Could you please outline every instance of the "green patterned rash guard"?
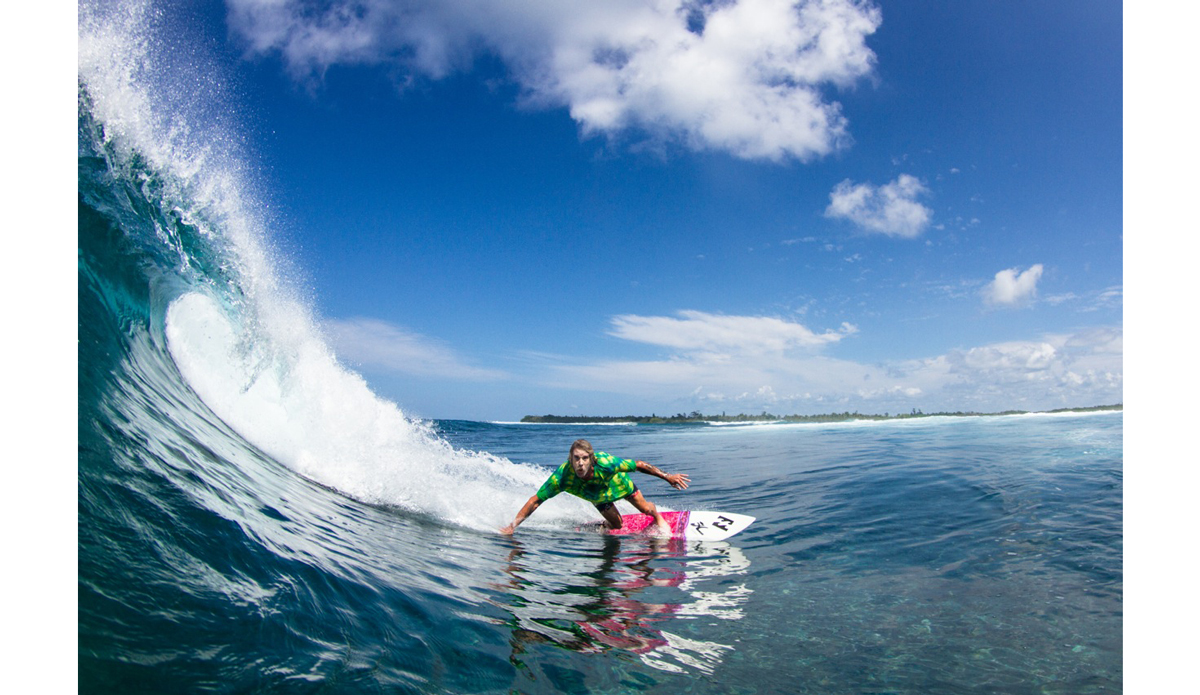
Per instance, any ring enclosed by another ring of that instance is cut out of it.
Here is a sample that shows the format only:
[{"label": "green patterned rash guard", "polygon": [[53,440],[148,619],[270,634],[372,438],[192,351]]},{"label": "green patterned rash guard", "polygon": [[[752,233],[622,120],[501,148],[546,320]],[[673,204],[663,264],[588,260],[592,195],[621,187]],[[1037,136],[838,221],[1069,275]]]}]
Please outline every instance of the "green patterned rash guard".
[{"label": "green patterned rash guard", "polygon": [[629,495],[636,489],[626,472],[636,471],[636,460],[617,458],[604,452],[595,452],[596,460],[591,478],[585,481],[578,477],[568,461],[558,467],[537,491],[537,498],[543,502],[562,492],[568,492],[594,504],[616,501]]}]

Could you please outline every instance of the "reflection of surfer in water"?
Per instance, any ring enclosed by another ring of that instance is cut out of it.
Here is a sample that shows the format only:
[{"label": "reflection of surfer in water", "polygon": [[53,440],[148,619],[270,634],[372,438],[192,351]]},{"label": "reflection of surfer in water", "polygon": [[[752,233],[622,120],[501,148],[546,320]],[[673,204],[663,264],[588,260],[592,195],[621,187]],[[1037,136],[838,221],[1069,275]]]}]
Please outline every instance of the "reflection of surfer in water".
[{"label": "reflection of surfer in water", "polygon": [[685,474],[668,474],[641,460],[620,459],[603,452],[595,452],[588,441],[581,439],[572,444],[567,462],[563,463],[528,500],[518,512],[512,524],[500,529],[501,533],[510,534],[547,499],[566,491],[594,504],[605,520],[609,528],[618,529],[622,526],[621,516],[613,504],[618,500],[625,499],[640,512],[654,517],[660,534],[671,535],[671,529],[654,504],[646,500],[626,473],[637,471],[662,478],[678,490],[686,489],[691,479]]},{"label": "reflection of surfer in water", "polygon": [[[526,553],[519,541],[514,540],[505,570],[510,580],[491,586],[508,595],[508,600],[494,603],[514,615],[511,662],[528,669],[517,657],[531,644],[550,642],[573,651],[595,653],[616,649],[637,654],[648,654],[669,645],[668,639],[651,623],[672,617],[682,607],[676,603],[649,603],[636,596],[647,587],[679,587],[687,578],[683,571],[658,565],[660,561],[685,555],[685,542],[681,539],[646,538],[647,547],[623,545],[614,538],[604,538],[600,569],[567,575],[578,579],[563,587],[547,581],[545,574],[522,559]],[[629,552],[619,555],[622,548]]]}]

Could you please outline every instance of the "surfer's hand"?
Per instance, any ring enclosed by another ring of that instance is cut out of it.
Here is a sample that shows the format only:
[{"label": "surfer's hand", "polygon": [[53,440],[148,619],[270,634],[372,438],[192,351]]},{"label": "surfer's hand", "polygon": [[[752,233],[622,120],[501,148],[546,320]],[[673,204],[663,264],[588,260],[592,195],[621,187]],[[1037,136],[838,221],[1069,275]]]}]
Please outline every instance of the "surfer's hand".
[{"label": "surfer's hand", "polygon": [[514,525],[511,524],[506,526],[499,529],[499,533],[503,535],[513,535],[515,529]]},{"label": "surfer's hand", "polygon": [[674,488],[682,490],[688,487],[690,480],[689,476],[686,474],[672,474],[667,476],[667,480]]}]

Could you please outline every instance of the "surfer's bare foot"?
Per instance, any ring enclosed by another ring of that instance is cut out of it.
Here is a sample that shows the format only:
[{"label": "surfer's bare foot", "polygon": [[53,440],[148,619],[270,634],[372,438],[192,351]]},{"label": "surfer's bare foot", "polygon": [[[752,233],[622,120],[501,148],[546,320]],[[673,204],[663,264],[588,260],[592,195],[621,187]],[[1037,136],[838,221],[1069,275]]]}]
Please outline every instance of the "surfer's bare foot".
[{"label": "surfer's bare foot", "polygon": [[657,534],[659,535],[668,537],[672,535],[672,527],[664,520],[660,520],[656,525]]}]

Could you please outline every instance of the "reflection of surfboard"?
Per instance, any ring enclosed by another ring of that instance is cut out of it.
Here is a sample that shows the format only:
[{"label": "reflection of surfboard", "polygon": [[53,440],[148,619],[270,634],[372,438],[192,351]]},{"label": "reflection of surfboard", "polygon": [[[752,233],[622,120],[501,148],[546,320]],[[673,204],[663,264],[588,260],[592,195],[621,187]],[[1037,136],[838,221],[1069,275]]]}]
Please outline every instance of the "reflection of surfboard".
[{"label": "reflection of surfboard", "polygon": [[[672,527],[672,537],[690,540],[724,540],[744,530],[754,521],[755,517],[730,513],[706,511],[670,511],[661,513],[665,519]],[[590,528],[597,528],[610,535],[628,535],[653,533],[654,518],[645,514],[622,514],[623,527],[619,529],[608,529],[601,523],[589,525]]]}]

